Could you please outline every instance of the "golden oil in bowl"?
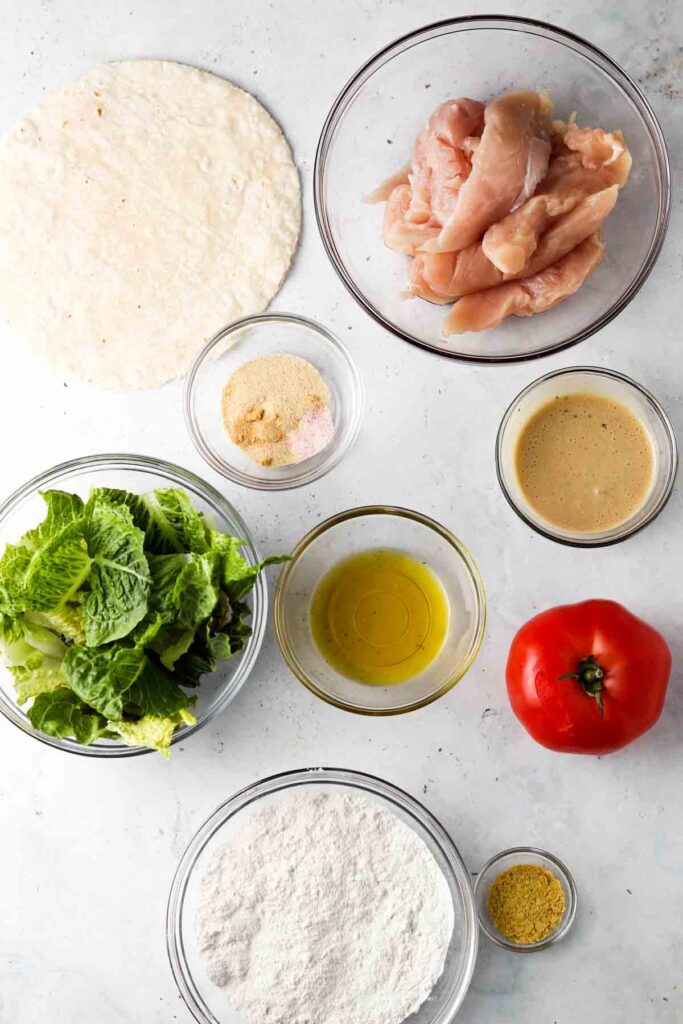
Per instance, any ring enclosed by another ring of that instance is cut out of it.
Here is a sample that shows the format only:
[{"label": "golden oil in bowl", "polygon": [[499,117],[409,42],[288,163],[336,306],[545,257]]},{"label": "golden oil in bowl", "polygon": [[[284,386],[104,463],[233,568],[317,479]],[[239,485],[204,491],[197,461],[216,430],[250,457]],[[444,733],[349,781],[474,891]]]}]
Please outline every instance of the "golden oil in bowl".
[{"label": "golden oil in bowl", "polygon": [[322,578],[313,595],[310,614],[311,631],[315,642],[324,660],[343,676],[368,685],[383,686],[401,683],[417,676],[433,662],[443,647],[449,628],[449,602],[441,582],[429,566],[398,550],[371,548],[339,561]]}]

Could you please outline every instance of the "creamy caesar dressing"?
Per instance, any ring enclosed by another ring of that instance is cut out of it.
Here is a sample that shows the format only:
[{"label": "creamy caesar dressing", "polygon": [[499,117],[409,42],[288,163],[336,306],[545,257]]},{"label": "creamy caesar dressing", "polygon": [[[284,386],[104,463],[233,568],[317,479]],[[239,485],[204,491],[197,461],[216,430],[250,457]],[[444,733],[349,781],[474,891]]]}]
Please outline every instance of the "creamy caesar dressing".
[{"label": "creamy caesar dressing", "polygon": [[526,501],[533,510],[557,528],[577,532],[598,532],[612,528],[631,518],[644,504],[653,484],[655,461],[652,443],[643,422],[624,403],[600,395],[575,393],[557,396],[537,410],[522,429],[515,451],[515,467],[519,485]]}]

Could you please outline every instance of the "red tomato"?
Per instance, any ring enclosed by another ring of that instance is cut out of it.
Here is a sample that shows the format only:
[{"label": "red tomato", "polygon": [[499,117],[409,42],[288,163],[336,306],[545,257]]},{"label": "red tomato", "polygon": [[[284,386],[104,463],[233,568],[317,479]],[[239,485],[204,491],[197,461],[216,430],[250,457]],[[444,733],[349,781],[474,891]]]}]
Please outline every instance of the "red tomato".
[{"label": "red tomato", "polygon": [[581,603],[553,608],[536,616],[524,625],[513,639],[507,663],[506,678],[509,697],[513,711],[532,737],[544,746],[557,751],[592,754],[604,754],[624,747],[652,727],[661,714],[671,669],[671,653],[663,637],[655,630],[614,601],[590,600]]}]

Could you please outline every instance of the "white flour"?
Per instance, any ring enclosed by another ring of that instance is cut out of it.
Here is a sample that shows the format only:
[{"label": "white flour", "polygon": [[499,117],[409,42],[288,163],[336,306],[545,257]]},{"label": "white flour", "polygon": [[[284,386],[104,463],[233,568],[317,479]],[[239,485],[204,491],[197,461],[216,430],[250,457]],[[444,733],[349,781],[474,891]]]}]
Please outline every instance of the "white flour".
[{"label": "white flour", "polygon": [[215,854],[201,882],[198,935],[206,971],[250,1024],[397,1024],[420,1006],[442,973],[454,922],[453,902],[443,874],[423,841],[394,815],[371,800],[355,794],[301,792],[256,810],[246,826]]}]

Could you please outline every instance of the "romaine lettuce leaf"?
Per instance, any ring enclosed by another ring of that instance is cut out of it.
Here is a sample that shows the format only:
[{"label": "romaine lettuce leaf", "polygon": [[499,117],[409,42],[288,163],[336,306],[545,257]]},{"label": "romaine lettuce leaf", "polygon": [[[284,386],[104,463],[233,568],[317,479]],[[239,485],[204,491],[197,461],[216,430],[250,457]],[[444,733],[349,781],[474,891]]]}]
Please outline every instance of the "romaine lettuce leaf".
[{"label": "romaine lettuce leaf", "polygon": [[48,628],[64,637],[66,640],[81,644],[85,643],[85,632],[83,624],[83,613],[81,604],[65,604],[60,608],[42,612],[32,611],[25,612],[24,619],[31,622]]},{"label": "romaine lettuce leaf", "polygon": [[178,684],[164,668],[156,664],[150,658],[145,657],[141,673],[126,694],[125,711],[127,715],[151,715],[166,717],[174,715],[190,706],[196,700],[182,690]]},{"label": "romaine lettuce leaf", "polygon": [[202,676],[214,672],[217,666],[216,659],[210,654],[205,645],[194,642],[185,654],[175,661],[173,669],[173,674],[178,683],[184,687],[197,687]]},{"label": "romaine lettuce leaf", "polygon": [[105,718],[96,711],[86,705],[71,688],[64,686],[52,691],[39,694],[26,714],[34,728],[54,737],[67,737],[72,736],[79,742],[86,745],[109,732],[109,726]]},{"label": "romaine lettuce leaf", "polygon": [[195,724],[196,720],[190,712],[181,710],[175,715],[168,717],[161,717],[153,715],[146,715],[136,721],[114,721],[109,723],[109,728],[118,735],[124,743],[130,746],[143,746],[158,750],[167,760],[169,756],[169,747],[176,728],[184,724],[189,725]]},{"label": "romaine lettuce leaf", "polygon": [[15,618],[0,614],[0,661],[7,666],[36,667],[41,664],[43,657],[48,656],[60,662],[66,652],[66,647],[61,638],[53,631],[33,622],[23,615]]},{"label": "romaine lettuce leaf", "polygon": [[14,684],[18,702],[21,706],[28,700],[44,693],[48,693],[64,686],[66,681],[61,671],[61,661],[41,654],[39,663],[15,666],[8,668],[14,678]]},{"label": "romaine lettuce leaf", "polygon": [[161,554],[194,552],[203,553],[209,549],[208,529],[202,516],[193,507],[186,493],[180,489],[170,488],[157,489],[149,493],[140,495],[113,488],[95,488],[91,493],[88,504],[90,508],[124,506],[131,512],[135,526],[142,530],[145,535],[145,549],[148,553]]},{"label": "romaine lettuce leaf", "polygon": [[[79,525],[83,519],[83,504],[79,496],[56,490],[41,494],[47,508],[45,519],[36,527],[29,531],[14,545],[7,545],[0,561],[0,612],[15,613],[32,608],[38,610],[55,607],[62,598],[62,594],[77,590],[87,575],[87,561]],[[57,540],[61,535],[64,539],[65,549]]]},{"label": "romaine lettuce leaf", "polygon": [[34,553],[26,571],[24,605],[26,610],[45,611],[55,609],[72,598],[90,575],[91,561],[83,531],[83,524],[77,522],[63,528]]},{"label": "romaine lettuce leaf", "polygon": [[59,533],[66,527],[82,521],[84,517],[84,503],[78,495],[58,490],[53,490],[45,492],[40,492],[47,508],[44,520],[36,527],[25,534],[21,542],[25,546],[35,550]]},{"label": "romaine lettuce leaf", "polygon": [[7,614],[17,614],[25,609],[25,579],[31,559],[31,549],[20,545],[7,545],[0,560],[0,612]]},{"label": "romaine lettuce leaf", "polygon": [[145,654],[141,649],[112,645],[96,649],[74,645],[69,648],[63,662],[62,671],[66,681],[73,691],[87,704],[108,719],[119,719],[123,717],[129,691],[141,674],[146,662]]},{"label": "romaine lettuce leaf", "polygon": [[125,637],[141,622],[147,612],[150,583],[149,567],[143,549],[144,534],[133,523],[132,517],[126,508],[97,508],[92,511],[87,528],[87,541],[92,563],[88,592],[83,599],[83,620],[87,646],[94,647]]}]

